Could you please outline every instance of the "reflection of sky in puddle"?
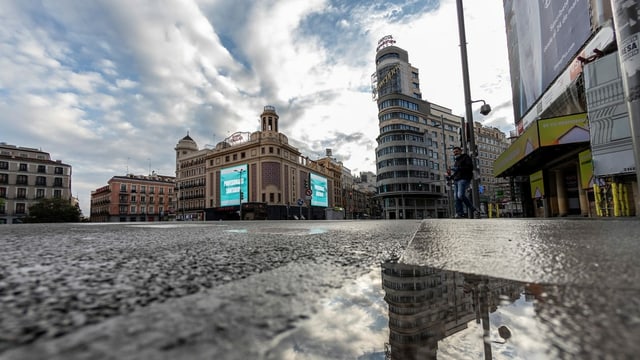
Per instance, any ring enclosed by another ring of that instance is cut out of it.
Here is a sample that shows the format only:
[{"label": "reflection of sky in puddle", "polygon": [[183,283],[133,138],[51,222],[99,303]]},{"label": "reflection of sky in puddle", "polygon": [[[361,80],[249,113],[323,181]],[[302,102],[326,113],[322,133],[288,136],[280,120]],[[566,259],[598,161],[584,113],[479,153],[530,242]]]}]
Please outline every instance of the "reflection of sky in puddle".
[{"label": "reflection of sky in puddle", "polygon": [[637,299],[637,291],[624,289],[622,297],[619,290],[563,285],[528,283],[393,262],[387,262],[382,265],[382,281],[389,312],[389,345],[391,359],[501,359],[612,358],[637,358],[638,348],[638,333],[639,324],[629,320],[639,311],[630,299]]},{"label": "reflection of sky in puddle", "polygon": [[336,292],[333,297],[324,301],[319,307],[317,313],[310,319],[302,323],[292,331],[284,334],[275,340],[267,358],[276,359],[384,359],[384,345],[388,340],[389,335],[386,304],[383,299],[384,293],[381,287],[380,270],[375,270]]},{"label": "reflection of sky in puddle", "polygon": [[312,228],[309,230],[309,234],[313,235],[314,234],[322,234],[327,232],[327,230],[326,229],[318,228]]},{"label": "reflection of sky in puddle", "polygon": [[[593,312],[606,312],[601,304],[591,301],[594,297],[590,291],[585,299],[580,296],[586,289],[563,286],[534,284],[441,270],[429,267],[385,262],[381,270],[375,270],[338,290],[321,304],[316,314],[293,329],[274,340],[266,358],[271,359],[542,359],[569,358],[626,358],[638,346],[620,337],[620,333],[604,331],[598,327],[606,324]],[[626,329],[633,337],[634,327]],[[577,290],[578,299],[571,294]],[[620,328],[620,321],[613,324]]]},{"label": "reflection of sky in puddle", "polygon": [[[540,286],[501,279],[441,270],[435,268],[390,262],[383,264],[382,278],[389,309],[391,359],[415,358],[438,359],[541,359],[556,358],[539,320],[535,317],[537,300],[544,296]],[[507,330],[506,339],[499,334],[499,327]],[[486,347],[483,338],[488,339]]]},{"label": "reflection of sky in puddle", "polygon": [[[535,312],[532,300],[527,302],[523,293],[519,299],[512,303],[504,302],[498,307],[496,311],[489,314],[491,351],[492,359],[546,359],[553,358],[547,352],[549,344],[545,344],[543,336],[535,318]],[[466,323],[467,328],[442,339],[438,342],[437,359],[476,359],[483,358],[484,349],[482,324],[474,321]],[[507,340],[500,337],[497,329],[501,326],[507,326],[513,336]]]},{"label": "reflection of sky in puddle", "polygon": [[271,234],[294,235],[298,235],[302,236],[307,235],[313,235],[322,234],[327,232],[327,230],[322,228],[300,229],[273,228],[266,228],[250,229],[243,228],[239,229],[229,229],[224,231],[234,233],[250,233]]},{"label": "reflection of sky in puddle", "polygon": [[198,224],[186,223],[181,223],[159,224],[151,224],[147,223],[145,224],[127,224],[128,227],[145,228],[180,228],[187,227],[191,228],[202,227],[223,227],[227,225]]},{"label": "reflection of sky in puddle", "polygon": [[[426,296],[430,301],[413,302],[406,299],[428,293],[434,288],[418,290],[381,289],[382,280],[379,270],[375,270],[336,292],[332,297],[324,301],[315,315],[290,332],[284,334],[275,340],[267,358],[274,359],[385,359],[385,350],[390,350],[391,359],[484,359],[483,330],[481,323],[476,323],[473,302],[473,291],[465,287],[462,275],[456,277],[461,282],[456,284],[452,272],[429,269],[427,276],[410,277],[403,274],[399,282],[415,289],[425,282],[442,286],[454,285],[461,298],[456,300],[455,291],[444,292],[442,298]],[[508,296],[497,297],[497,302],[491,304],[492,312],[488,313],[492,353],[493,359],[549,359],[549,344],[544,343],[537,323],[532,298],[527,299],[523,293],[525,284],[501,280],[493,290],[518,295],[517,301],[511,301]],[[389,301],[394,302],[393,294],[401,297],[393,309],[400,313],[406,308],[418,309],[416,314],[392,314],[394,326],[390,329],[389,324],[390,309],[384,295],[390,295]],[[499,326],[507,326],[515,336],[506,341],[497,334]],[[456,314],[458,322],[447,317],[465,302],[468,307]],[[441,284],[435,279],[449,279]],[[403,334],[394,338],[393,331]],[[447,300],[453,300],[455,304],[449,304]],[[393,287],[392,282],[384,283]],[[432,347],[435,341],[438,347]]]}]

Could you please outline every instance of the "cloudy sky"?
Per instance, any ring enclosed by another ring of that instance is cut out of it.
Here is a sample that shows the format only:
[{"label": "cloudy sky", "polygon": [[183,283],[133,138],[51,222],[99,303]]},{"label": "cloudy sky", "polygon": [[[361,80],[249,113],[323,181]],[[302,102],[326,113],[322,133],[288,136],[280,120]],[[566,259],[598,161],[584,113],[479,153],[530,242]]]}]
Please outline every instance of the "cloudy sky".
[{"label": "cloudy sky", "polygon": [[[89,216],[90,192],[106,184],[111,177],[128,173],[147,175],[151,170],[163,175],[175,175],[174,146],[188,132],[201,148],[215,144],[236,131],[259,131],[259,116],[265,105],[274,105],[280,117],[280,131],[311,160],[323,157],[327,148],[353,172],[375,171],[375,139],[378,134],[377,108],[371,97],[370,87],[378,38],[391,34],[409,54],[411,64],[419,68],[423,99],[452,109],[455,114],[465,115],[455,0],[393,0],[383,1],[315,0],[0,0],[0,142],[26,147],[39,148],[73,167],[72,193],[80,199],[83,214]],[[510,88],[502,0],[467,0],[464,7],[472,98],[489,101],[495,111],[485,118],[478,114],[480,104],[474,104],[475,119],[506,132],[513,129]]]}]

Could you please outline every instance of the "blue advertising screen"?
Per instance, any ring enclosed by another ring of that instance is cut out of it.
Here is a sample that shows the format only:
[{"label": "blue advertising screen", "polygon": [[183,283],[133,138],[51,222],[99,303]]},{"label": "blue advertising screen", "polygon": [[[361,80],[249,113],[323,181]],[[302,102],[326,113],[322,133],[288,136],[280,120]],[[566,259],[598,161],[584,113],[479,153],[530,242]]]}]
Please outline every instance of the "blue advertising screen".
[{"label": "blue advertising screen", "polygon": [[321,206],[328,207],[329,202],[328,201],[328,190],[327,179],[321,176],[310,173],[310,186],[312,191],[311,206]]},{"label": "blue advertising screen", "polygon": [[244,195],[242,202],[246,202],[248,193],[248,176],[247,171],[248,167],[246,163],[242,165],[222,169],[220,175],[220,182],[221,206],[240,205],[240,196],[241,190]]}]

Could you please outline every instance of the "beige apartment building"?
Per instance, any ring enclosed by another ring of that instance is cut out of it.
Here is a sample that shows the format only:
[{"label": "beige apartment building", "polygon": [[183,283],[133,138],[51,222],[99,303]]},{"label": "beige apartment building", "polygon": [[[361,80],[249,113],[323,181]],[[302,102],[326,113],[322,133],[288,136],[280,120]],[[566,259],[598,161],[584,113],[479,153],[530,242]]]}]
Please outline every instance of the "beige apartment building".
[{"label": "beige apartment building", "polygon": [[197,144],[189,134],[180,140],[176,146],[176,173],[177,205],[178,213],[188,219],[206,220],[263,218],[274,219],[300,218],[319,219],[324,218],[326,208],[333,207],[336,200],[335,184],[340,182],[338,176],[341,172],[336,170],[333,165],[328,167],[322,162],[311,160],[290,144],[287,136],[279,131],[279,117],[274,106],[265,106],[261,115],[261,130],[253,132],[236,132],[217,144],[214,148],[199,149]]},{"label": "beige apartment building", "polygon": [[71,165],[65,164],[59,160],[53,161],[49,153],[34,148],[20,147],[2,142],[0,146],[0,224],[21,223],[28,214],[29,207],[46,198],[59,198],[68,199],[71,204],[76,200],[72,198],[71,188],[71,181],[72,169]]}]

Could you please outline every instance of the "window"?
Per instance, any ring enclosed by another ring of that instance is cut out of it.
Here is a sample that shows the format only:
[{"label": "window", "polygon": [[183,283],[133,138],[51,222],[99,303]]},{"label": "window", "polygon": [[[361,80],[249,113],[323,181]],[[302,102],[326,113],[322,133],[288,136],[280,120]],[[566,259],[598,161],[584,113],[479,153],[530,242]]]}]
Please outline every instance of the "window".
[{"label": "window", "polygon": [[29,184],[28,183],[28,176],[24,175],[18,175],[16,180],[16,184],[25,185]]},{"label": "window", "polygon": [[46,186],[46,177],[42,176],[37,176],[36,179],[36,185],[41,186]]},{"label": "window", "polygon": [[274,148],[273,147],[269,147],[269,153],[272,154],[274,153]]},{"label": "window", "polygon": [[227,155],[225,157],[225,162],[229,162],[230,161],[230,157],[231,156]]},{"label": "window", "polygon": [[0,187],[0,198],[6,198],[7,188],[5,187]]},{"label": "window", "polygon": [[241,152],[241,159],[247,158],[246,157],[246,153],[245,152]]},{"label": "window", "polygon": [[162,197],[159,197],[159,202],[160,204],[164,204],[164,197],[160,196]]},{"label": "window", "polygon": [[141,214],[145,214],[146,212],[146,206],[142,205],[144,206],[141,206],[140,210]]},{"label": "window", "polygon": [[46,173],[46,166],[44,165],[38,165],[37,172],[40,173]]},{"label": "window", "polygon": [[146,203],[146,196],[142,195],[140,198],[140,202],[142,203]]},{"label": "window", "polygon": [[125,184],[120,184],[120,192],[126,192],[127,190],[127,185]]},{"label": "window", "polygon": [[131,205],[130,209],[130,213],[132,214],[136,214],[137,209],[136,205]]},{"label": "window", "polygon": [[149,198],[149,203],[153,204],[154,202],[154,198],[155,197],[151,196]]},{"label": "window", "polygon": [[149,212],[150,214],[154,214],[154,206],[152,205],[150,206],[149,207]]},{"label": "window", "polygon": [[274,193],[270,193],[269,196],[269,201],[270,203],[274,203],[275,201],[275,197]]},{"label": "window", "polygon": [[44,198],[45,196],[45,190],[43,189],[36,189],[36,198],[39,199]]},{"label": "window", "polygon": [[62,191],[60,190],[54,190],[54,198],[61,198],[62,196]]},{"label": "window", "polygon": [[159,193],[160,195],[164,194],[164,187],[160,187],[159,189]]},{"label": "window", "polygon": [[233,154],[233,160],[236,161],[237,159],[237,154]]},{"label": "window", "polygon": [[131,192],[133,193],[137,192],[137,185],[133,184],[131,186]]},{"label": "window", "polygon": [[0,161],[0,169],[8,170],[6,169],[8,169],[8,162],[4,161]]},{"label": "window", "polygon": [[20,199],[26,199],[26,192],[27,194],[26,188],[18,188],[17,191],[17,198]]},{"label": "window", "polygon": [[154,186],[150,186],[149,188],[149,192],[150,194],[154,194],[155,190],[155,187]]},{"label": "window", "polygon": [[0,174],[0,183],[7,184],[8,182],[8,174]]},{"label": "window", "polygon": [[25,204],[23,203],[16,203],[16,214],[25,214]]},{"label": "window", "polygon": [[133,204],[134,203],[137,201],[136,196],[137,195],[131,195],[130,200]]},{"label": "window", "polygon": [[55,167],[54,172],[54,174],[63,174],[63,168],[61,167]]},{"label": "window", "polygon": [[145,185],[141,185],[141,187],[140,191],[142,194],[146,193],[146,187]]},{"label": "window", "polygon": [[[62,178],[54,178],[54,186],[58,187],[62,187],[63,185]],[[126,188],[125,189],[126,191]]]},{"label": "window", "polygon": [[25,163],[20,163],[19,166],[19,171],[27,171],[27,164]]}]

